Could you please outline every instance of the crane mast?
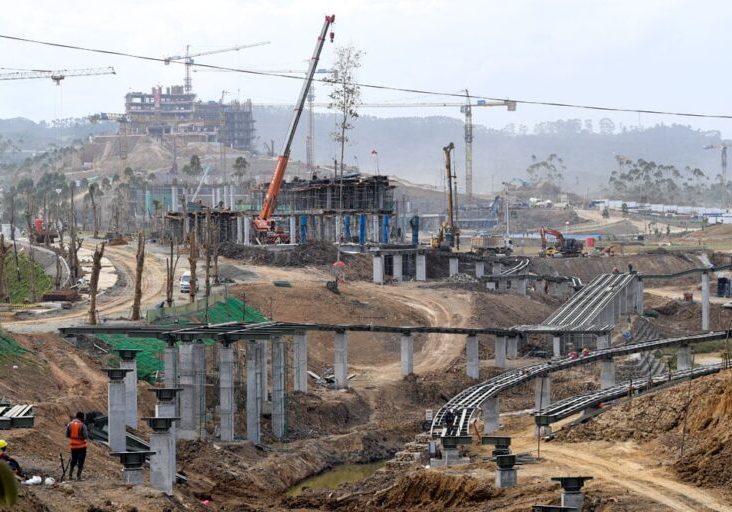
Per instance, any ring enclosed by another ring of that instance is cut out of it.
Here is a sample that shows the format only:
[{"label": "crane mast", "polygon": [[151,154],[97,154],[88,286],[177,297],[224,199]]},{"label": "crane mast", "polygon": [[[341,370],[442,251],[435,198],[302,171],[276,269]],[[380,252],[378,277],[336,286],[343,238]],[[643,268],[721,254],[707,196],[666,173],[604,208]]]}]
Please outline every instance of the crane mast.
[{"label": "crane mast", "polygon": [[[267,232],[270,228],[270,218],[274,210],[277,197],[281,188],[290,155],[292,142],[310,89],[324,43],[330,26],[335,20],[335,15],[326,16],[308,68],[307,75],[299,95],[282,149],[277,159],[275,169],[263,202],[262,208],[258,216],[254,221],[255,229],[259,232]],[[331,31],[330,38],[332,43],[334,35]]]}]

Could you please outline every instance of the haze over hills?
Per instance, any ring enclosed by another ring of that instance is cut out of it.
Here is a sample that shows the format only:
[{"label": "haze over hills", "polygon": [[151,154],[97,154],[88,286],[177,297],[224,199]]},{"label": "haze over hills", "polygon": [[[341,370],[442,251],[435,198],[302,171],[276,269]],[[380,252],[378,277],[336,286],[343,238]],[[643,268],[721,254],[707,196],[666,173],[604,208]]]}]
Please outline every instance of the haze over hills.
[{"label": "haze over hills", "polygon": [[[582,193],[606,185],[610,172],[617,168],[616,155],[622,155],[632,160],[640,158],[677,166],[680,170],[687,166],[700,168],[712,179],[720,172],[719,150],[703,150],[704,146],[720,144],[720,132],[704,132],[681,125],[659,125],[643,129],[616,127],[607,122],[598,127],[576,119],[540,124],[532,128],[510,125],[499,131],[475,124],[473,150],[474,188],[478,193],[500,188],[501,182],[514,178],[527,179],[526,168],[530,165],[533,154],[541,161],[553,152],[563,159],[566,166],[563,188]],[[377,150],[381,172],[398,176],[416,183],[441,185],[444,171],[442,147],[452,141],[456,144],[455,161],[460,189],[464,188],[464,161],[463,122],[459,119],[443,116],[384,118],[364,116],[355,121],[346,152],[346,165],[357,165],[365,172],[376,172],[376,161],[371,152]],[[0,120],[0,137],[13,140],[21,151],[16,158],[30,151],[40,151],[50,144],[63,145],[86,139],[90,134],[116,133],[117,123],[105,122],[93,124],[84,119],[67,119],[46,123],[38,123],[22,118]],[[292,112],[287,107],[260,107],[254,106],[257,134],[256,149],[264,154],[266,142],[274,141],[274,151],[278,153]],[[339,149],[330,137],[335,123],[333,114],[318,113],[315,117],[315,154],[318,164],[332,166]],[[292,149],[292,159],[304,161],[307,120],[303,118]]]}]

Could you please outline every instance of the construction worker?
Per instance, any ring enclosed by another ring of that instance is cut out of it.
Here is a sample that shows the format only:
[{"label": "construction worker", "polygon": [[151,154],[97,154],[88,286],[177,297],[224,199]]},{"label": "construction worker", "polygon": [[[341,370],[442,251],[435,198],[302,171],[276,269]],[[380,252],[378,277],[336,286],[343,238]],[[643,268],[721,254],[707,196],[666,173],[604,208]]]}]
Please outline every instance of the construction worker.
[{"label": "construction worker", "polygon": [[5,462],[14,473],[19,477],[23,477],[23,473],[19,464],[16,460],[9,456],[8,449],[7,451],[8,445],[5,440],[0,439],[0,461]]},{"label": "construction worker", "polygon": [[83,412],[77,412],[75,417],[66,427],[66,436],[70,441],[71,460],[69,468],[69,478],[73,478],[73,468],[78,466],[77,479],[81,481],[81,476],[86,456],[87,448],[88,431],[84,422],[85,416]]},{"label": "construction worker", "polygon": [[453,425],[455,418],[455,417],[454,413],[452,409],[450,409],[445,413],[444,418],[445,425],[449,427]]}]

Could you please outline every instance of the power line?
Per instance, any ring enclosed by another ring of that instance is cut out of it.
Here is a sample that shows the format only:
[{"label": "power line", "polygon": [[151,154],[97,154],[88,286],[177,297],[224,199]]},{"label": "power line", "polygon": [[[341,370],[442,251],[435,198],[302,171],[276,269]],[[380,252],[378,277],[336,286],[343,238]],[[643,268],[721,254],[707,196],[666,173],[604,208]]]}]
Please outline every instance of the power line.
[{"label": "power line", "polygon": [[[684,117],[720,119],[732,119],[732,114],[712,114],[684,112],[589,105],[577,103],[568,103],[548,101],[501,98],[482,95],[470,94],[471,99],[491,101],[511,101],[519,104],[565,108],[570,108],[611,112],[647,114]],[[136,59],[167,64],[172,63],[183,65],[183,62],[167,61],[163,58],[135,54],[121,51],[92,48],[69,44],[49,42],[16,36],[0,34],[1,39],[53,47]],[[355,83],[360,87],[369,89],[411,93],[424,95],[450,97],[466,99],[467,95],[459,93],[435,91],[365,83]],[[198,63],[192,63],[196,67],[254,75],[282,78],[301,81],[306,78],[293,75]],[[313,78],[314,82],[329,83],[328,79],[318,78]]]}]

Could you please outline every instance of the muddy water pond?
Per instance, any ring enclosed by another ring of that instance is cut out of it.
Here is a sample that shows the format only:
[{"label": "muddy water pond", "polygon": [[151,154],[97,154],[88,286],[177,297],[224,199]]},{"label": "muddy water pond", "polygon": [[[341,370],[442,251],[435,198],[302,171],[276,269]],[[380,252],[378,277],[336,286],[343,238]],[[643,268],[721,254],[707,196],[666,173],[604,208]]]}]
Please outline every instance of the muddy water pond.
[{"label": "muddy water pond", "polygon": [[340,484],[356,482],[365,478],[373,473],[385,465],[385,461],[362,464],[343,464],[304,480],[292,487],[287,492],[287,496],[299,496],[305,488],[317,489],[334,489]]}]

